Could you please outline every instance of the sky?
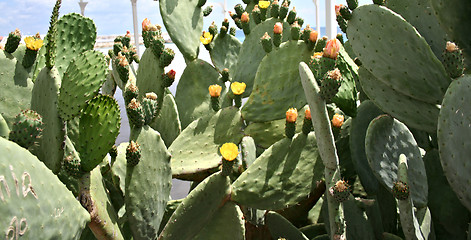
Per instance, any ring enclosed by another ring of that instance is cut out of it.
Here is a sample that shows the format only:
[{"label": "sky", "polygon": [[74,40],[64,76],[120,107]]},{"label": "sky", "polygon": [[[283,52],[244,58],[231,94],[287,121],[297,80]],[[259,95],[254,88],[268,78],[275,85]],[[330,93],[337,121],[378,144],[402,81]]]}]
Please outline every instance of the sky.
[{"label": "sky", "polygon": [[[6,36],[16,28],[19,28],[23,36],[33,35],[38,32],[46,35],[49,24],[50,16],[56,0],[0,0],[0,8],[2,12],[0,19],[0,36]],[[85,9],[85,16],[93,19],[96,26],[98,35],[111,35],[118,34],[123,35],[128,30],[133,31],[131,0],[83,0],[89,2]],[[159,11],[159,2],[152,0],[137,0],[138,16],[139,27],[144,18],[150,19],[152,23],[157,23],[163,26]],[[296,6],[298,15],[305,19],[305,23],[315,27],[315,8],[312,0],[291,0],[291,6]],[[207,4],[213,5],[214,9],[210,16],[204,19],[205,29],[214,20],[219,27],[224,17],[223,8],[217,3],[223,3],[225,0],[208,0]],[[63,0],[60,12],[60,16],[68,13],[75,12],[80,13],[79,0]],[[321,26],[325,26],[325,17],[324,13],[325,6],[323,0],[319,0],[320,4],[320,12]],[[242,0],[226,0],[228,11],[234,11],[233,8],[236,4],[242,3]],[[371,3],[373,0],[360,0],[360,5]],[[346,4],[344,0],[336,0],[336,4]]]}]

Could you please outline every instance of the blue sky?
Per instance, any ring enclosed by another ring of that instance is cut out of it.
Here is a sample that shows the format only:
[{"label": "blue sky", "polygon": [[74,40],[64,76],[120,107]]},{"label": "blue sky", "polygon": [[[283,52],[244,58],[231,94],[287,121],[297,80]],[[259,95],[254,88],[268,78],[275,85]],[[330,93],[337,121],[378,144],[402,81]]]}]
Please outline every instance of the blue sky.
[{"label": "blue sky", "polygon": [[[50,15],[56,0],[0,0],[0,8],[2,12],[0,19],[0,36],[5,36],[18,27],[24,36],[32,35],[38,32],[45,34],[48,28]],[[130,0],[83,0],[89,2],[85,10],[85,16],[89,17],[94,20],[97,27],[98,35],[124,34],[128,30],[132,31],[132,13]],[[163,26],[159,11],[158,2],[153,0],[137,0],[138,12],[138,19],[139,23],[146,17],[150,19],[153,23],[157,23]],[[304,18],[306,23],[315,26],[315,8],[312,0],[292,0],[291,6],[296,6],[298,15]],[[61,15],[72,12],[80,13],[79,0],[63,0],[61,9],[60,11]],[[205,26],[208,26],[212,21],[216,21],[219,26],[224,17],[220,5],[214,4],[214,9],[210,16],[205,19]],[[323,0],[319,0],[321,6],[320,11],[321,26],[325,25],[325,17],[323,12],[325,8]],[[228,10],[233,11],[233,7],[238,3],[242,3],[242,0],[227,0],[227,4]],[[370,0],[359,0],[361,5],[373,2]],[[344,0],[336,0],[336,4],[346,4]],[[208,2],[224,2],[224,0],[208,0]]]}]

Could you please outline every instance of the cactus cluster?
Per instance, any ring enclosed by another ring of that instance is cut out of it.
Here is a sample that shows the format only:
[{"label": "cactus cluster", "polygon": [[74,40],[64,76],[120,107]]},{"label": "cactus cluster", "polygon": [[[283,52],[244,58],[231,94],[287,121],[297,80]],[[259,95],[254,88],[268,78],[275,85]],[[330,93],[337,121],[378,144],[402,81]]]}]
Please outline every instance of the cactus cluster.
[{"label": "cactus cluster", "polygon": [[[162,37],[163,28],[144,19],[141,30],[146,50],[140,58],[131,42],[130,32],[116,38],[107,56],[93,49],[97,31],[92,20],[76,14],[67,14],[58,19],[61,0],[56,0],[46,38],[27,37],[22,45],[20,30],[10,33],[4,50],[0,51],[0,170],[0,201],[6,204],[0,214],[7,239],[27,238],[50,239],[405,239],[468,239],[471,206],[469,156],[470,117],[469,36],[461,27],[470,23],[471,4],[463,0],[451,0],[453,7],[441,0],[374,1],[371,5],[358,6],[357,0],[347,0],[347,6],[336,6],[337,22],[348,38],[327,39],[304,23],[289,0],[246,0],[235,6],[230,19],[224,19],[219,29],[215,22],[203,31],[204,18],[213,10],[204,0],[159,0],[159,6],[165,29],[185,59],[186,66],[180,78],[168,66],[176,56]],[[130,126],[129,141],[115,145],[121,126],[121,114],[115,96],[117,87],[121,89]],[[171,200],[172,178],[191,182],[191,190],[184,199]],[[210,63],[197,58],[201,47],[209,51]],[[243,42],[234,36],[237,27],[246,35]],[[168,88],[177,83],[175,95]]]}]

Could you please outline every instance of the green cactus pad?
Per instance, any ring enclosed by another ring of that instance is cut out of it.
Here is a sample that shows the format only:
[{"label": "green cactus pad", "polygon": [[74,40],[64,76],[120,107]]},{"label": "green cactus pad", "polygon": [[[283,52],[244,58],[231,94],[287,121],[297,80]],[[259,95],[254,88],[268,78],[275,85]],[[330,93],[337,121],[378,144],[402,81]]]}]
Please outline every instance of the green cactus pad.
[{"label": "green cactus pad", "polygon": [[410,127],[422,130],[431,133],[435,132],[437,127],[437,121],[439,112],[439,108],[434,104],[427,103],[407,96],[389,87],[380,81],[367,70],[360,66],[359,72],[362,89],[375,104],[385,112],[405,123]]},{"label": "green cactus pad", "polygon": [[430,0],[396,0],[394,1],[385,1],[385,6],[399,14],[407,21],[416,28],[418,32],[422,35],[429,45],[431,49],[435,55],[439,60],[442,60],[442,53],[445,46],[447,37],[445,31],[440,28],[438,20],[433,11]]},{"label": "green cactus pad", "polygon": [[170,195],[172,174],[170,167],[170,156],[159,133],[148,126],[144,126],[140,131],[135,141],[140,145],[141,158],[138,164],[133,167],[128,166],[126,173],[125,195],[126,209],[134,239],[154,239],[157,237],[160,224]]},{"label": "green cactus pad", "polygon": [[140,61],[139,66],[137,73],[137,77],[136,84],[139,90],[139,96],[141,97],[145,96],[146,93],[153,92],[157,94],[157,96],[162,96],[164,88],[163,87],[163,83],[162,74],[165,74],[164,69],[159,67],[160,62],[159,58],[154,55],[151,49],[146,49],[143,54]]},{"label": "green cactus pad", "polygon": [[376,195],[376,193],[381,186],[378,184],[380,184],[373,173],[369,165],[366,154],[365,149],[365,137],[368,126],[371,120],[384,113],[371,101],[367,100],[362,102],[358,109],[356,117],[352,121],[350,132],[350,148],[352,160],[354,166],[362,185],[367,193],[370,195]]},{"label": "green cactus pad", "polygon": [[433,223],[437,239],[444,239],[448,238],[453,239],[466,239],[466,233],[471,216],[469,212],[461,203],[456,194],[451,188],[445,175],[444,175],[440,160],[439,152],[436,148],[426,152],[426,154],[423,159],[426,167],[429,190],[429,195],[428,206],[432,214]]},{"label": "green cactus pad", "polygon": [[159,231],[159,236],[160,234],[170,218],[173,214],[180,204],[184,199],[178,199],[176,200],[171,200],[167,202],[167,206],[166,207],[165,212],[162,219]]},{"label": "green cactus pad", "polygon": [[[55,65],[61,77],[66,70],[69,65],[70,61],[81,53],[93,49],[96,39],[96,28],[94,23],[91,19],[76,13],[71,13],[63,16],[57,21],[56,26],[57,31],[56,36],[56,50]],[[46,61],[45,56],[46,52],[46,48],[42,48],[39,52],[37,62],[34,68],[34,79],[46,65]],[[46,38],[43,45],[47,45],[47,39]]]},{"label": "green cactus pad", "polygon": [[[264,148],[268,148],[275,143],[285,137],[285,131],[286,119],[285,118],[266,122],[253,122],[248,125],[244,130],[244,134],[251,136],[255,141],[258,146]],[[298,111],[298,117],[296,121],[296,134],[302,131],[303,120],[305,115],[305,110],[309,107],[306,106],[299,110]]]},{"label": "green cactus pad", "polygon": [[464,206],[471,211],[471,193],[470,186],[467,182],[469,178],[469,167],[467,164],[471,152],[470,141],[468,141],[471,131],[469,127],[471,120],[469,117],[471,114],[471,109],[469,105],[470,96],[469,91],[471,87],[471,76],[466,75],[452,82],[444,98],[438,122],[438,144],[440,152],[440,157],[444,172],[450,185],[457,195]]},{"label": "green cactus pad", "polygon": [[440,104],[450,80],[443,66],[433,53],[424,38],[417,32],[415,28],[398,15],[387,8],[376,5],[365,5],[354,10],[352,18],[348,23],[348,29],[347,34],[354,50],[365,67],[384,84],[397,91],[418,100],[433,104]]},{"label": "green cactus pad", "polygon": [[256,147],[255,142],[253,138],[249,136],[244,136],[246,137],[243,137],[240,144],[241,148],[242,164],[245,168],[249,167],[256,159]]},{"label": "green cactus pad", "polygon": [[[246,82],[247,87],[244,93],[243,97],[249,96],[252,91],[254,84],[255,75],[256,75],[258,67],[266,54],[260,42],[260,39],[266,31],[273,38],[273,30],[275,23],[279,20],[271,18],[265,21],[251,29],[251,33],[245,37],[244,41],[240,50],[237,63],[233,68],[234,68],[232,75],[232,81],[239,82]],[[283,32],[289,33],[290,29],[289,24],[285,22],[283,24]],[[289,34],[284,34],[282,41],[287,41],[289,38]]]},{"label": "green cactus pad", "polygon": [[165,28],[173,41],[185,58],[190,61],[196,59],[198,55],[198,48],[200,44],[200,38],[203,27],[203,10],[201,7],[197,7],[199,1],[193,0],[181,0],[177,1],[171,0],[160,0],[160,12]]},{"label": "green cactus pad", "polygon": [[222,71],[225,68],[229,68],[230,72],[234,71],[234,67],[238,60],[238,57],[242,44],[237,38],[229,34],[228,36],[227,34],[223,36],[219,35],[218,34],[215,38],[212,43],[212,50],[210,51],[210,55],[212,62],[218,71]]},{"label": "green cactus pad", "polygon": [[119,184],[118,184],[120,189],[123,193],[125,196],[125,187],[126,171],[127,167],[126,154],[126,149],[129,143],[127,142],[123,142],[117,147],[118,153],[118,154],[114,163],[112,166],[112,171],[115,176],[114,182],[118,182],[119,180]]},{"label": "green cactus pad", "polygon": [[231,196],[232,200],[246,206],[259,209],[276,210],[291,206],[299,202],[311,193],[317,187],[316,182],[321,180],[323,176],[324,167],[317,151],[317,143],[313,132],[308,135],[298,134],[293,140],[286,138],[282,139],[273,145],[262,154],[233,184],[233,190]]},{"label": "green cactus pad", "polygon": [[464,0],[430,0],[431,4],[433,8],[434,12],[438,19],[441,27],[448,33],[449,37],[454,41],[462,48],[469,67],[470,62],[471,58],[471,34],[468,27],[471,22],[471,15],[469,14],[471,11],[471,2]]},{"label": "green cactus pad", "polygon": [[164,141],[166,146],[169,147],[172,143],[182,131],[181,127],[181,123],[179,118],[179,114],[175,100],[172,94],[166,94],[163,100],[162,107],[158,115],[150,125],[154,129],[160,133],[162,138]]},{"label": "green cactus pad", "polygon": [[124,239],[118,224],[118,217],[117,213],[112,206],[111,202],[104,185],[102,175],[99,168],[96,168],[90,172],[84,175],[80,180],[80,194],[79,199],[83,206],[89,211],[91,218],[89,225],[97,239],[111,239],[122,240]]},{"label": "green cactus pad", "polygon": [[80,129],[79,140],[76,145],[82,161],[81,168],[85,171],[90,171],[102,162],[103,158],[114,143],[119,132],[120,126],[120,113],[118,104],[115,99],[105,95],[99,95],[90,101],[84,109],[80,118],[79,129]]},{"label": "green cactus pad", "polygon": [[10,131],[10,130],[7,123],[1,114],[0,115],[0,137],[2,137],[6,139],[8,139]]},{"label": "green cactus pad", "polygon": [[116,86],[115,80],[111,71],[107,75],[107,77],[101,89],[102,94],[112,96],[115,94],[117,85]]},{"label": "green cactus pad", "polygon": [[227,202],[213,215],[212,219],[208,221],[205,227],[192,239],[195,240],[216,240],[220,239],[223,235],[225,240],[238,240],[245,239],[245,223],[243,214],[239,207],[235,203],[231,202]]},{"label": "green cactus pad", "polygon": [[73,59],[64,73],[58,101],[58,105],[61,117],[65,120],[68,120],[78,115],[90,99],[97,95],[99,90],[106,80],[108,67],[104,56],[101,52],[90,50],[79,54],[74,60]]},{"label": "green cactus pad", "polygon": [[[210,85],[217,84],[225,88],[225,85],[218,79],[219,77],[217,70],[208,63],[202,60],[197,59],[197,60],[190,62],[185,69],[179,81],[176,91],[175,98],[180,116],[182,129],[186,128],[190,123],[199,118],[214,113],[214,111],[211,106],[211,102],[208,88]],[[221,100],[223,95],[221,92]]]},{"label": "green cactus pad", "polygon": [[243,136],[242,129],[242,121],[240,111],[236,108],[230,107],[222,109],[213,116],[207,116],[194,121],[178,136],[169,148],[172,157],[171,161],[172,167],[172,173],[174,177],[189,180],[201,180],[217,169],[221,163],[222,157],[219,151],[219,147],[226,142],[231,142],[237,144],[240,142]]},{"label": "green cactus pad", "polygon": [[358,78],[358,68],[357,66],[343,47],[342,47],[339,53],[338,57],[336,61],[336,67],[339,69],[342,76],[342,82],[337,94],[333,98],[333,102],[346,114],[350,116],[356,116],[357,100],[357,92],[356,88],[355,83]]},{"label": "green cactus pad", "polygon": [[[219,172],[214,174],[207,178],[194,189],[190,193],[180,204],[171,217],[159,237],[158,240],[190,240],[204,229],[205,225],[212,221],[214,216],[221,208],[227,200],[230,193],[230,181],[228,177],[224,176]],[[222,226],[212,226],[215,227],[224,227]]]},{"label": "green cactus pad", "polygon": [[415,206],[419,208],[427,205],[427,198],[428,194],[427,179],[425,172],[425,167],[421,156],[420,151],[412,134],[404,124],[387,115],[381,115],[373,120],[367,129],[365,141],[365,151],[372,170],[380,182],[390,190],[393,188],[394,182],[398,181],[398,167],[399,155],[403,154],[406,156],[408,165],[407,176],[409,180],[407,183],[410,187],[411,197]]},{"label": "green cactus pad", "polygon": [[8,239],[22,239],[20,237],[27,239],[79,239],[80,234],[90,220],[90,216],[83,208],[73,195],[59,180],[50,170],[28,151],[13,143],[0,137],[0,173],[1,183],[0,200],[2,203],[2,207],[0,211],[0,225],[3,227],[2,236]]},{"label": "green cactus pad", "polygon": [[268,227],[273,238],[274,239],[279,239],[300,240],[309,240],[304,234],[281,215],[275,212],[269,211],[265,217],[266,224]]},{"label": "green cactus pad", "polygon": [[65,124],[59,115],[58,104],[59,89],[61,84],[61,78],[57,69],[54,67],[50,69],[45,67],[39,74],[35,82],[32,93],[31,108],[36,111],[43,117],[44,127],[41,138],[39,140],[39,147],[33,151],[38,158],[45,163],[47,167],[57,174],[61,168],[61,164],[64,154],[64,150],[62,146],[64,142],[65,130]]},{"label": "green cactus pad", "polygon": [[286,110],[292,107],[301,109],[306,103],[304,92],[301,82],[298,67],[300,61],[308,62],[312,53],[307,47],[305,43],[301,41],[290,41],[283,44],[278,48],[269,53],[262,61],[259,66],[255,79],[253,90],[247,102],[242,109],[242,113],[245,119],[250,121],[259,122],[269,121],[285,117]]},{"label": "green cactus pad", "polygon": [[16,115],[22,110],[30,108],[30,104],[32,92],[33,84],[31,80],[29,72],[22,66],[21,61],[19,61],[9,54],[4,51],[0,51],[0,89],[2,89],[0,92],[0,114],[4,117],[10,128]]}]

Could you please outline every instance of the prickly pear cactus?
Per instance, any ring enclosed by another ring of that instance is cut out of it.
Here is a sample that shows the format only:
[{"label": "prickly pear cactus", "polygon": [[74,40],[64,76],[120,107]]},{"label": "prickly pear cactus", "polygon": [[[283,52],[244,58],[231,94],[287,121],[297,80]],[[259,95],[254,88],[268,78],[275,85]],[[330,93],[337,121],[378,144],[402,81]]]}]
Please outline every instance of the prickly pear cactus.
[{"label": "prickly pear cactus", "polygon": [[38,158],[45,163],[47,167],[51,169],[55,174],[59,171],[64,154],[63,146],[65,134],[65,125],[59,114],[57,105],[58,101],[59,90],[61,83],[61,78],[59,75],[58,70],[54,67],[50,69],[46,67],[39,73],[33,88],[31,103],[31,108],[39,113],[43,118],[44,126],[44,130],[38,144],[38,148],[33,151]]},{"label": "prickly pear cactus", "polygon": [[159,2],[160,8],[160,12],[165,26],[174,43],[175,43],[186,59],[190,61],[196,59],[198,54],[198,48],[200,44],[199,38],[203,27],[203,10],[201,6],[198,6],[201,0],[181,0],[177,1],[171,0],[163,0]]},{"label": "prickly pear cactus", "polygon": [[[61,77],[68,66],[70,61],[76,56],[83,52],[93,49],[96,39],[96,27],[91,19],[76,13],[71,13],[63,16],[57,21],[56,26],[57,31],[56,36],[56,48],[57,48],[55,60],[55,65],[57,68]],[[39,52],[37,62],[34,68],[33,80],[38,75],[42,68],[46,66],[46,60],[45,56],[46,52],[46,48],[42,48]],[[47,38],[44,43],[47,44]]]},{"label": "prickly pear cactus", "polygon": [[441,162],[446,177],[451,186],[458,196],[463,205],[471,210],[471,196],[468,190],[469,186],[465,183],[469,177],[466,173],[468,168],[466,164],[466,157],[471,149],[468,147],[469,141],[469,126],[470,122],[469,117],[471,113],[469,106],[467,103],[469,98],[469,90],[471,86],[471,76],[466,75],[452,82],[445,96],[440,113],[437,136]]},{"label": "prickly pear cactus", "polygon": [[27,239],[79,239],[82,231],[90,220],[90,216],[87,212],[74,197],[73,195],[45,165],[29,152],[16,144],[0,137],[0,150],[2,153],[0,157],[0,183],[1,181],[0,201],[2,205],[1,209],[0,226],[2,226],[4,235],[8,239],[20,239],[20,237]]},{"label": "prickly pear cactus", "polygon": [[158,236],[158,232],[166,205],[170,195],[172,172],[170,168],[170,156],[158,132],[147,126],[145,126],[139,131],[138,136],[133,136],[135,140],[140,146],[140,158],[139,163],[135,166],[127,166],[126,175],[125,193],[126,210],[130,224],[134,239],[154,239]]}]

